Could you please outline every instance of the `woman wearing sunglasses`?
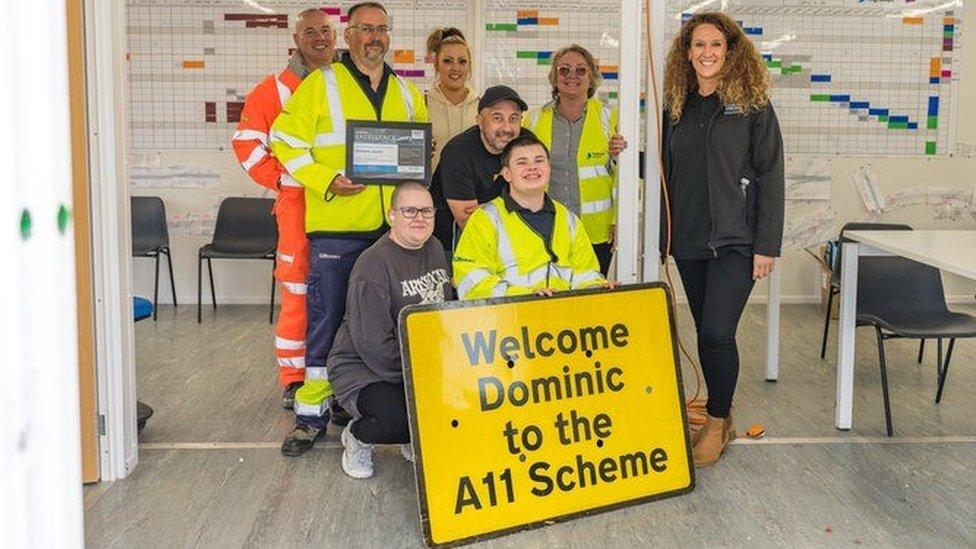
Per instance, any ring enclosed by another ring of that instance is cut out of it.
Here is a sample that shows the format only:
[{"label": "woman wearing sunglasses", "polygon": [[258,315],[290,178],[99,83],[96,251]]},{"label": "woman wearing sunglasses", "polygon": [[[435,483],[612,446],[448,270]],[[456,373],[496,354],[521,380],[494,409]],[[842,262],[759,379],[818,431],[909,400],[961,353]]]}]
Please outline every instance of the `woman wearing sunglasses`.
[{"label": "woman wearing sunglasses", "polygon": [[549,192],[552,198],[562,203],[581,218],[599,262],[601,272],[606,275],[611,260],[614,235],[616,210],[613,200],[615,180],[615,160],[618,154],[626,148],[627,142],[617,132],[618,110],[594,97],[602,78],[593,55],[582,46],[572,44],[557,51],[552,58],[548,78],[551,85],[553,100],[534,110],[522,121],[549,148],[551,155],[551,178]]}]

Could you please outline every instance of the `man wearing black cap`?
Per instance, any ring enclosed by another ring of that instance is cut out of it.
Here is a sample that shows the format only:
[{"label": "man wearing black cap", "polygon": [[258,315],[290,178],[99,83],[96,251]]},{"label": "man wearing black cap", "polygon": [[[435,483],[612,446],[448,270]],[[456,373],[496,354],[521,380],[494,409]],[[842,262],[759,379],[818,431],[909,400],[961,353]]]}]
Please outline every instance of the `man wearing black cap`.
[{"label": "man wearing black cap", "polygon": [[514,90],[506,86],[498,85],[486,89],[478,104],[477,124],[451,139],[442,149],[440,162],[433,176],[431,190],[437,209],[437,216],[434,233],[449,254],[452,250],[454,242],[454,224],[458,229],[458,234],[479,204],[487,203],[501,194],[501,186],[505,183],[499,176],[501,169],[501,153],[507,144],[522,133],[532,133],[521,126],[523,113],[527,110],[527,105]]}]

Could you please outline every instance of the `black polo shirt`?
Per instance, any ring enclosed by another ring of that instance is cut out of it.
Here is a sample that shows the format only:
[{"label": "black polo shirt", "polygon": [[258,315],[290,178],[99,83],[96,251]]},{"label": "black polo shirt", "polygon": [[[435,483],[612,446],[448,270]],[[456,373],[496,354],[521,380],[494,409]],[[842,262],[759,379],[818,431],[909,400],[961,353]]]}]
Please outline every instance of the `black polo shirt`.
[{"label": "black polo shirt", "polygon": [[383,74],[378,87],[375,91],[373,90],[370,77],[364,73],[356,66],[348,52],[344,52],[341,58],[341,62],[350,72],[354,77],[369,100],[374,108],[377,120],[381,120],[382,106],[390,77],[396,77],[393,69],[386,63],[383,64]]},{"label": "black polo shirt", "polygon": [[541,237],[548,252],[551,258],[555,257],[551,248],[551,243],[553,234],[555,213],[554,203],[547,193],[544,196],[543,204],[541,209],[536,212],[522,206],[512,198],[507,187],[502,190],[501,194],[505,207],[508,212],[514,212]]}]

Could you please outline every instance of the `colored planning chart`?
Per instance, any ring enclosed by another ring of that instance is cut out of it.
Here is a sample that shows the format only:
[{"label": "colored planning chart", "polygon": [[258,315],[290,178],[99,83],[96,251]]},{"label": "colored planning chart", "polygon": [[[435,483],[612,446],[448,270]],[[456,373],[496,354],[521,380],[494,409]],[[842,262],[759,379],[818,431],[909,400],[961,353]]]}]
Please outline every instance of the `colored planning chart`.
[{"label": "colored planning chart", "polygon": [[[957,29],[961,21],[962,2],[819,0],[728,1],[727,12],[740,23],[761,52],[774,82],[773,102],[783,129],[787,152],[826,155],[946,155],[953,151],[954,102],[958,75],[955,69],[961,66],[961,42]],[[685,18],[685,14],[669,14],[669,18]],[[683,5],[672,1],[671,7]]]},{"label": "colored planning chart", "polygon": [[[128,42],[130,147],[134,153],[164,150],[218,150],[227,148],[239,119],[245,97],[253,86],[267,75],[282,70],[294,46],[292,36],[297,14],[315,3],[292,0],[126,0]],[[424,63],[426,37],[437,24],[450,24],[467,31],[467,3],[463,0],[419,1],[389,0],[383,2],[390,14],[393,30],[389,59],[396,72],[424,89],[432,75],[432,66]],[[324,8],[337,26],[337,47],[343,47],[342,30],[346,24],[346,9],[356,2],[324,2]]]},{"label": "colored planning chart", "polygon": [[597,93],[598,98],[616,105],[618,88],[620,19],[618,0],[571,0],[556,2],[514,2],[503,0],[489,0],[481,3],[484,34],[485,53],[482,70],[484,85],[506,84],[518,90],[523,99],[532,107],[539,106],[551,100],[551,85],[548,80],[552,55],[560,48],[575,42],[594,54],[603,80]]},{"label": "colored planning chart", "polygon": [[[697,2],[667,0],[667,46],[692,5],[702,9],[725,9],[743,28],[762,54],[774,83],[773,101],[783,129],[787,152],[794,154],[869,156],[884,155],[947,155],[953,151],[955,102],[961,55],[962,2],[893,0],[716,0]],[[227,147],[247,92],[264,76],[281,69],[291,48],[295,15],[309,4],[293,0],[127,0],[129,55],[129,105],[131,149],[136,152],[172,149],[218,150]],[[474,44],[473,32],[482,33],[483,53],[476,52],[475,65],[484,86],[502,83],[514,86],[531,106],[538,106],[551,99],[547,76],[555,50],[575,41],[596,55],[603,80],[597,95],[608,103],[616,103],[619,73],[619,2],[615,0],[573,0],[538,2],[482,0],[472,21],[466,1],[386,1],[394,27],[389,60],[396,71],[425,89],[433,77],[433,67],[424,60],[426,36],[434,27],[449,24],[463,29]],[[324,6],[342,31],[350,0]]]}]

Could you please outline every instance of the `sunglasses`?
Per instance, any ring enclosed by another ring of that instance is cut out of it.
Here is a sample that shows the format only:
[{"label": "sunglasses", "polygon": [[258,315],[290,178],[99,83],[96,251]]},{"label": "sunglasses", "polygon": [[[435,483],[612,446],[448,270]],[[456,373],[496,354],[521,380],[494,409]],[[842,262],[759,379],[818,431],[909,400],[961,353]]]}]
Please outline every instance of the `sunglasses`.
[{"label": "sunglasses", "polygon": [[577,77],[582,77],[586,76],[589,72],[589,68],[587,66],[581,65],[573,67],[566,65],[562,65],[556,68],[558,74],[563,77],[568,77],[574,73]]}]

